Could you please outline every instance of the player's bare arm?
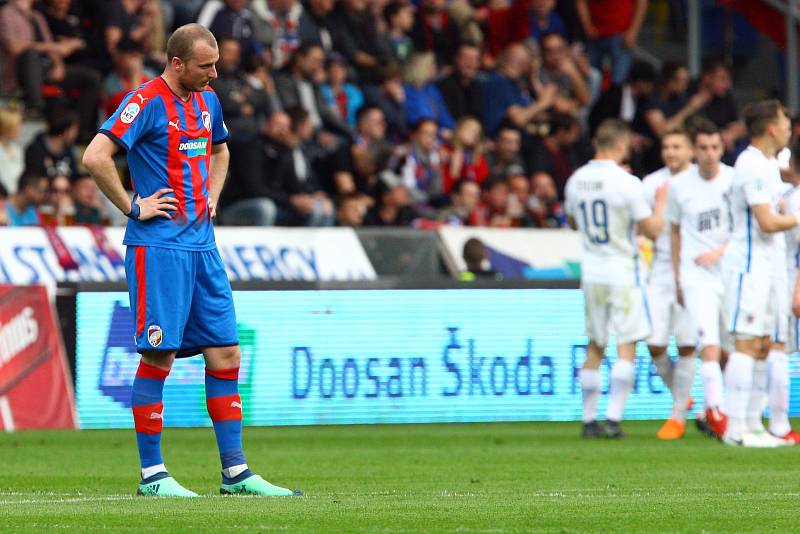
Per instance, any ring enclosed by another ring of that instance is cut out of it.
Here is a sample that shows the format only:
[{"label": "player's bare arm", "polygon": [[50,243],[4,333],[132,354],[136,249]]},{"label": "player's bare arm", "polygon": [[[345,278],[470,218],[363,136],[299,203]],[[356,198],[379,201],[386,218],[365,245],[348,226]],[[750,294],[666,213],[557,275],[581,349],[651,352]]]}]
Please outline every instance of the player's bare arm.
[{"label": "player's bare arm", "polygon": [[211,155],[209,179],[209,199],[208,203],[210,216],[213,218],[216,214],[216,206],[220,195],[224,185],[227,174],[230,156],[227,143],[222,143],[213,146]]},{"label": "player's bare arm", "polygon": [[[89,171],[100,189],[124,215],[131,216],[131,212],[135,209],[131,197],[124,188],[113,160],[114,155],[118,149],[117,145],[104,134],[98,134],[89,144],[83,156],[83,163]],[[157,217],[172,218],[169,212],[177,210],[175,198],[163,195],[171,193],[172,189],[161,189],[151,196],[146,198],[138,198],[136,202],[139,212],[137,219],[146,220]]]},{"label": "player's bare arm", "polygon": [[652,215],[639,221],[638,220],[639,229],[644,236],[652,240],[657,239],[662,230],[664,222],[664,214],[667,202],[669,184],[666,182],[656,190],[655,199],[655,203]]},{"label": "player's bare arm", "polygon": [[759,227],[762,232],[769,233],[774,233],[788,230],[800,224],[800,214],[796,215],[784,215],[773,212],[769,204],[759,204],[750,206],[751,210],[754,215]]},{"label": "player's bare arm", "polygon": [[682,291],[680,281],[680,258],[681,250],[680,229],[680,225],[671,224],[671,256],[673,272],[675,281],[676,295],[677,302],[682,306],[684,306]]}]

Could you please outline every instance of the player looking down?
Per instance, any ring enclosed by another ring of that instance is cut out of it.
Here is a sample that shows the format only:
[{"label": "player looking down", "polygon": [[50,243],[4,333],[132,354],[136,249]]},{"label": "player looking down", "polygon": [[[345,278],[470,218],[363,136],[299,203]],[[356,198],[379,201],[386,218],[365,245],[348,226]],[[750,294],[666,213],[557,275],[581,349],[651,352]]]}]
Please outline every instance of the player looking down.
[{"label": "player looking down", "polygon": [[[198,495],[182,486],[167,472],[161,453],[163,385],[176,358],[203,354],[206,366],[205,387],[208,412],[213,423],[222,464],[221,493],[284,496],[295,492],[271,484],[249,470],[242,448],[242,405],[238,390],[240,354],[231,288],[215,243],[212,220],[227,171],[229,156],[226,141],[228,136],[219,101],[207,84],[217,76],[215,65],[219,57],[217,42],[210,32],[196,23],[178,27],[167,43],[168,64],[162,74],[129,94],[87,147],[83,161],[106,196],[129,218],[124,241],[127,248],[125,263],[131,309],[136,324],[135,341],[141,359],[132,388],[133,415],[142,470],[138,493],[144,495],[191,497]],[[135,192],[133,199],[125,191],[112,159],[119,149],[125,150]]]}]

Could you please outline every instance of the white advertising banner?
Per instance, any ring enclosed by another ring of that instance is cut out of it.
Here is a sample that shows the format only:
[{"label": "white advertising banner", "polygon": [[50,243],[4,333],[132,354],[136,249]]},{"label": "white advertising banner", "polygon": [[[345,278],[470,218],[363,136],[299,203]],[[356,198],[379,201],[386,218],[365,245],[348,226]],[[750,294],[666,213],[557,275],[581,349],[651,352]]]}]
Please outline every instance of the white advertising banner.
[{"label": "white advertising banner", "polygon": [[486,245],[493,270],[510,279],[565,279],[578,278],[580,272],[581,246],[580,235],[575,231],[564,229],[549,230],[539,229],[510,229],[467,227],[453,227],[445,226],[438,230],[448,256],[458,271],[464,271],[466,267],[463,258],[463,246],[469,238],[477,238]]},{"label": "white advertising banner", "polygon": [[[369,280],[377,277],[354,231],[342,228],[320,229],[286,228],[241,228],[223,227],[216,229],[216,241],[231,281],[272,280],[330,281],[339,280]],[[58,235],[76,264],[76,269],[63,267],[46,233],[40,228],[0,228],[0,283],[21,284],[51,284],[64,281],[112,282],[125,280],[124,266],[102,250],[95,236],[87,228],[67,227],[58,229]],[[108,245],[124,259],[125,248],[122,244],[124,228],[109,228],[103,231]]]}]

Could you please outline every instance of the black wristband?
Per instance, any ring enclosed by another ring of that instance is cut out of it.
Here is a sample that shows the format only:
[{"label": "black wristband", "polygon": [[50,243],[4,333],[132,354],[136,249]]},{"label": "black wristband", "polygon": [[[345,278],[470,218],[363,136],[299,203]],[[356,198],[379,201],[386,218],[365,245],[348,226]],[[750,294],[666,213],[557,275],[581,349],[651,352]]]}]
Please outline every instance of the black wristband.
[{"label": "black wristband", "polygon": [[137,201],[140,197],[135,193],[131,202],[131,210],[126,216],[133,220],[139,220],[140,214],[140,207]]}]

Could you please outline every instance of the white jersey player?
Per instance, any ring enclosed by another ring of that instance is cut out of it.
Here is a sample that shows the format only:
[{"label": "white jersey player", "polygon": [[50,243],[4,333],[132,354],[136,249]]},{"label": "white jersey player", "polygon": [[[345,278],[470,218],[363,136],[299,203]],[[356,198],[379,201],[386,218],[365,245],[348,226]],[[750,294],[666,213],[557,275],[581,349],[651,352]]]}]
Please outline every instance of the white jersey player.
[{"label": "white jersey player", "polygon": [[[674,181],[670,189],[666,217],[671,228],[673,268],[677,299],[689,314],[702,359],[701,375],[704,388],[706,411],[706,424],[716,436],[724,434],[726,418],[723,413],[723,379],[720,365],[721,347],[727,347],[728,334],[723,312],[725,299],[720,262],[730,236],[730,216],[729,207],[733,168],[720,163],[725,148],[719,130],[713,123],[703,122],[695,127],[692,135],[697,166],[681,178]],[[688,372],[675,375],[673,416],[663,429],[671,431],[665,439],[676,439],[684,434],[686,401],[694,381],[694,357],[681,359]]]},{"label": "white jersey player", "polygon": [[[685,420],[691,385],[686,386],[684,379],[680,379],[682,390],[675,390],[675,375],[685,377],[694,374],[694,357],[696,341],[696,332],[689,315],[676,299],[676,291],[671,253],[671,231],[666,223],[654,243],[653,263],[648,281],[647,290],[653,327],[652,335],[647,340],[654,364],[660,376],[673,395],[674,407],[672,417],[658,433],[658,437],[664,439],[676,439],[676,429],[675,421],[682,427]],[[674,183],[691,170],[692,150],[689,134],[683,130],[671,130],[661,137],[661,152],[665,167],[645,177],[643,181],[646,196],[652,205],[656,189],[666,183]],[[675,336],[681,358],[674,367],[666,353],[671,335]]]},{"label": "white jersey player", "polygon": [[[642,183],[619,166],[628,157],[631,133],[625,123],[612,119],[603,122],[597,130],[595,137],[596,158],[577,170],[567,182],[565,207],[572,226],[581,232],[583,253],[581,283],[585,299],[586,330],[589,340],[586,360],[580,372],[583,401],[583,437],[604,436],[617,438],[624,436],[619,424],[622,418],[625,404],[634,384],[635,343],[648,337],[651,331],[646,295],[642,283],[640,262],[635,237],[636,226],[649,238],[655,238],[661,231],[666,200],[666,187],[659,188],[654,209],[645,200]],[[597,421],[597,407],[601,390],[600,367],[610,334],[616,337],[618,357],[610,373],[611,390],[605,426]]]},{"label": "white jersey player", "polygon": [[728,327],[734,341],[734,351],[730,356],[725,369],[727,396],[728,423],[722,440],[730,445],[763,447],[786,443],[765,432],[761,418],[768,380],[767,357],[776,321],[776,304],[779,290],[775,268],[776,258],[783,253],[776,234],[797,227],[800,217],[780,214],[780,170],[775,156],[788,142],[790,134],[790,121],[778,100],[768,100],[749,105],[743,113],[752,144],[737,158],[731,192],[732,235],[723,260],[723,277],[725,284]]}]

